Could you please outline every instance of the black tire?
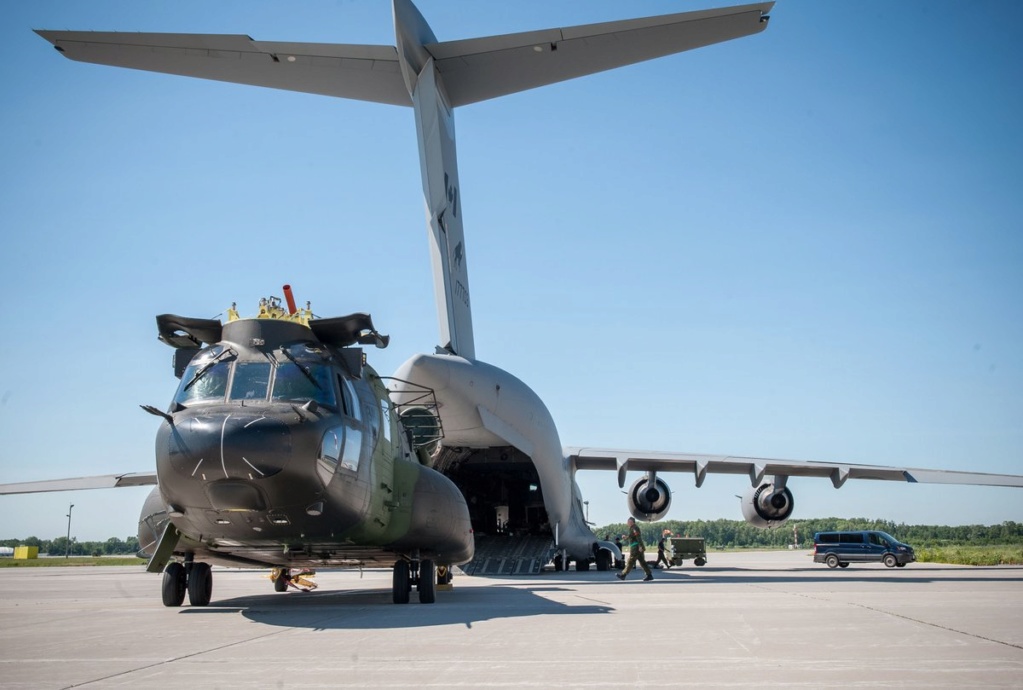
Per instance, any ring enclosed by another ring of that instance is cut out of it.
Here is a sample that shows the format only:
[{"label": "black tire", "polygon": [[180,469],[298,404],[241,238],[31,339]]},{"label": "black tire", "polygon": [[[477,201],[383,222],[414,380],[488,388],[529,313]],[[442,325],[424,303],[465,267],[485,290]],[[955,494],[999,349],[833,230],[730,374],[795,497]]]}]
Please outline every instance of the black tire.
[{"label": "black tire", "polygon": [[194,562],[191,567],[187,577],[187,585],[189,601],[190,605],[202,607],[208,605],[211,599],[212,589],[212,576],[210,564],[203,562]]},{"label": "black tire", "polygon": [[906,563],[904,563],[900,562],[895,565],[900,568],[905,567]]},{"label": "black tire", "polygon": [[440,585],[447,585],[451,583],[453,578],[451,568],[450,566],[438,566],[438,572],[437,583]]},{"label": "black tire", "polygon": [[589,570],[590,566],[590,562],[588,559],[576,560],[575,570],[578,572],[585,572]]},{"label": "black tire", "polygon": [[178,562],[173,562],[167,566],[163,574],[162,585],[162,597],[163,605],[169,607],[179,607],[183,603],[186,591],[186,583],[187,581],[184,566]]},{"label": "black tire", "polygon": [[838,557],[833,554],[828,554],[825,559],[825,564],[830,568],[834,568],[838,567],[840,563]]},{"label": "black tire", "polygon": [[596,571],[605,572],[611,569],[612,556],[609,551],[601,549],[597,552],[596,559]]},{"label": "black tire", "polygon": [[888,553],[883,556],[882,561],[886,567],[893,568],[898,564],[896,557],[892,554]]},{"label": "black tire", "polygon": [[436,569],[433,561],[428,559],[420,561],[419,573],[418,590],[420,603],[427,604],[434,603],[436,598]]},{"label": "black tire", "polygon": [[849,563],[847,562],[840,562],[839,565],[840,568],[847,568],[849,565]]},{"label": "black tire", "polygon": [[706,564],[706,560],[701,557],[699,557],[694,560],[694,564],[698,567],[702,567]]},{"label": "black tire", "polygon": [[394,564],[392,582],[392,599],[394,604],[405,604],[409,603],[410,581],[410,574],[409,563],[403,560],[399,560]]},{"label": "black tire", "polygon": [[280,575],[272,581],[276,592],[283,592],[287,591],[288,587],[287,571],[282,568]]}]

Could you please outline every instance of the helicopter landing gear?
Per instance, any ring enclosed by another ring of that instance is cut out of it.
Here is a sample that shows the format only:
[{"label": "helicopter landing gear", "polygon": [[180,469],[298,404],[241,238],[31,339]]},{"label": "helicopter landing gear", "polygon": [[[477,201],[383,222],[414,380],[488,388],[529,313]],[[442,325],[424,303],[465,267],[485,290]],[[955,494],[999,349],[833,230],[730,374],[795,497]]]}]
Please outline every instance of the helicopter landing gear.
[{"label": "helicopter landing gear", "polygon": [[194,562],[191,557],[186,557],[186,563],[173,562],[168,565],[163,574],[161,593],[164,606],[171,607],[181,606],[187,592],[190,606],[207,606],[211,600],[212,588],[212,574],[210,564],[203,562]]},{"label": "helicopter landing gear", "polygon": [[[436,567],[432,559],[415,560],[408,560],[402,559],[395,562],[393,569],[392,582],[392,602],[398,604],[404,604],[409,603],[411,590],[414,585],[419,593],[419,602],[425,604],[434,603],[436,598],[436,588],[438,576]],[[445,575],[445,584],[451,580],[449,570]]]}]

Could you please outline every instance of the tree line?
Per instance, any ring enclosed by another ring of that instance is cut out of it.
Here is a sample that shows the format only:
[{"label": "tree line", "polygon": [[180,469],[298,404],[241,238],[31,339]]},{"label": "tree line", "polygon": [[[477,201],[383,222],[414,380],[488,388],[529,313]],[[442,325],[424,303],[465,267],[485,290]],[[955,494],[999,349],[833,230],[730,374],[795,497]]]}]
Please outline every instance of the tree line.
[{"label": "tree line", "polygon": [[72,537],[69,548],[67,537],[63,536],[50,540],[44,540],[32,536],[25,539],[12,539],[0,540],[0,546],[14,547],[19,546],[37,546],[40,554],[47,554],[53,556],[62,556],[66,554],[82,556],[95,556],[136,554],[139,550],[139,542],[137,536],[130,536],[123,540],[115,537],[111,537],[105,541],[79,541]]},{"label": "tree line", "polygon": [[[709,549],[735,548],[786,548],[791,545],[801,548],[812,548],[814,534],[818,532],[852,530],[877,530],[886,532],[899,540],[918,548],[928,548],[956,545],[1023,545],[1023,524],[1009,521],[996,525],[972,525],[958,526],[897,524],[891,521],[860,518],[824,518],[820,519],[793,519],[778,528],[766,530],[755,527],[744,521],[727,519],[686,521],[669,520],[653,523],[639,523],[646,544],[654,546],[666,528],[673,535],[704,538]],[[66,536],[45,541],[33,536],[26,539],[0,539],[0,546],[38,546],[40,554],[92,556],[136,554],[139,550],[138,537],[130,536],[123,540],[115,537],[102,541],[78,541],[72,538],[69,550]],[[625,536],[628,531],[626,523],[614,523],[593,529],[597,536],[612,541],[618,536]]]},{"label": "tree line", "polygon": [[[687,521],[669,520],[653,523],[639,523],[645,544],[655,545],[666,528],[673,535],[705,538],[707,548],[786,548],[791,545],[800,548],[813,548],[814,533],[829,531],[860,530],[873,530],[884,531],[899,540],[915,547],[932,547],[954,545],[998,545],[1023,544],[1023,524],[1009,521],[996,525],[970,525],[958,526],[897,524],[891,521],[860,518],[824,518],[820,519],[793,519],[774,529],[759,529],[742,520],[705,520]],[[624,536],[628,531],[626,523],[614,523],[593,529],[596,536],[613,541],[616,536]]]}]

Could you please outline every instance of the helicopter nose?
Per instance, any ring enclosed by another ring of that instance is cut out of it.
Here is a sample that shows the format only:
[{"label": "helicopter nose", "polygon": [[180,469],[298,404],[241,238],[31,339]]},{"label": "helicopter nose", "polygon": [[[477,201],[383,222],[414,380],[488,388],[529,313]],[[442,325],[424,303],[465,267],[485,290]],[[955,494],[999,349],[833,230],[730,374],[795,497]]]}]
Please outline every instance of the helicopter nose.
[{"label": "helicopter nose", "polygon": [[281,420],[259,414],[233,413],[199,415],[175,424],[168,440],[168,460],[177,473],[204,481],[227,479],[257,480],[275,475],[284,468],[292,454],[292,442],[290,428]]}]

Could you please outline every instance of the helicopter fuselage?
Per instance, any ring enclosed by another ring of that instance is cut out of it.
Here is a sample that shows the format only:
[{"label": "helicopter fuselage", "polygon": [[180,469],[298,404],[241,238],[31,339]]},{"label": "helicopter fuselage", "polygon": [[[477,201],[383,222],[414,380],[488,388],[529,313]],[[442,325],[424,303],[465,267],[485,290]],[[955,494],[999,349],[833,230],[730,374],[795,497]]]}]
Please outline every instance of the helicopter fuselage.
[{"label": "helicopter fuselage", "polygon": [[431,559],[438,564],[461,564],[473,556],[472,530],[464,497],[454,483],[439,472],[422,465],[379,377],[364,361],[361,349],[321,341],[307,325],[286,320],[259,318],[226,322],[217,341],[197,350],[181,374],[181,384],[156,438],[157,485],[140,515],[140,543],[154,545],[169,521],[181,535],[174,553],[213,562],[277,566],[391,564],[402,557]]}]

